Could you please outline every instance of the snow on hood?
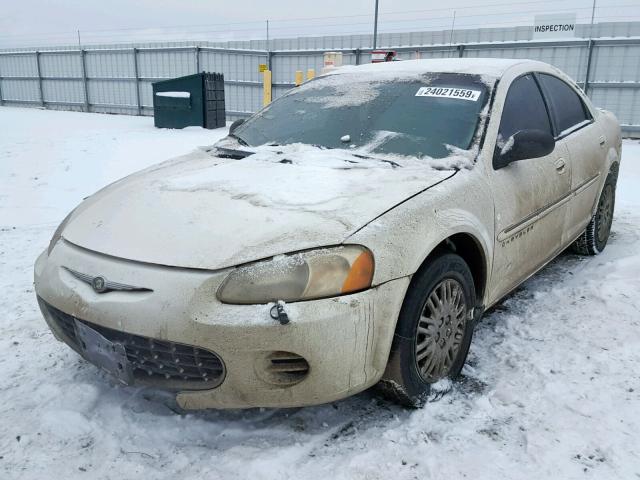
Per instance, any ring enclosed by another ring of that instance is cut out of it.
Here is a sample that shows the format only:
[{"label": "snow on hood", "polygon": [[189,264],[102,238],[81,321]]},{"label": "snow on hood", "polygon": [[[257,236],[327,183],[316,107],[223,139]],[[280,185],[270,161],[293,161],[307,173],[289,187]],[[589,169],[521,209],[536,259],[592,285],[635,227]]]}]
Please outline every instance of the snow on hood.
[{"label": "snow on hood", "polygon": [[[150,263],[193,268],[218,269],[293,251],[342,243],[358,229],[404,200],[455,174],[453,170],[438,169],[445,160],[453,165],[470,163],[469,152],[453,153],[451,157],[431,164],[429,160],[391,156],[367,157],[363,150],[329,150],[307,145],[293,144],[285,146],[266,146],[251,148],[254,154],[240,160],[216,157],[217,148],[209,147],[150,168],[119,181],[90,197],[74,212],[63,233],[63,237],[74,244],[113,256]],[[221,146],[231,146],[228,139]]]}]

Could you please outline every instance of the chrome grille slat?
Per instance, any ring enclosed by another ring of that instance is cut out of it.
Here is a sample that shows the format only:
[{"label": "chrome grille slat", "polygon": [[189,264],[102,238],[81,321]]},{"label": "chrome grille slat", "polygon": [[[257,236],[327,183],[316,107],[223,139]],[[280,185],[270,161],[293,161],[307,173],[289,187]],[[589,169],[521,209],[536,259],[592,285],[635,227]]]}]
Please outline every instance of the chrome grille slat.
[{"label": "chrome grille slat", "polygon": [[47,308],[53,319],[72,343],[77,346],[74,320],[80,321],[96,331],[109,340],[123,345],[128,359],[132,365],[135,379],[150,381],[159,386],[166,384],[179,384],[181,388],[213,388],[222,382],[225,372],[224,365],[219,357],[213,352],[197,347],[164,340],[155,339],[111,329],[90,323],[67,314],[47,304]]}]

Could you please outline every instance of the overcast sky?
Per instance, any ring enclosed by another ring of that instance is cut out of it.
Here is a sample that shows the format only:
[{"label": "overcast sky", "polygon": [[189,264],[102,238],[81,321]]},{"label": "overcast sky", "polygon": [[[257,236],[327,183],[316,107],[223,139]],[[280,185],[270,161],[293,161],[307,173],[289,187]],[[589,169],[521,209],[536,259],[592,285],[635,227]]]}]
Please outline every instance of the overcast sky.
[{"label": "overcast sky", "polygon": [[[218,40],[264,38],[266,34],[266,19],[270,21],[270,34],[271,38],[329,34],[371,33],[375,0],[259,0],[208,1],[200,0],[5,0],[0,11],[0,46],[24,46],[77,43],[77,29],[84,43],[105,43],[139,41],[198,39]],[[447,30],[455,23],[455,28],[475,28],[487,26],[510,26],[531,24],[535,13],[576,12],[579,22],[589,23],[591,15],[592,0],[451,0],[447,1],[423,0],[380,0],[380,31]],[[640,20],[640,0],[597,0],[596,21]]]}]

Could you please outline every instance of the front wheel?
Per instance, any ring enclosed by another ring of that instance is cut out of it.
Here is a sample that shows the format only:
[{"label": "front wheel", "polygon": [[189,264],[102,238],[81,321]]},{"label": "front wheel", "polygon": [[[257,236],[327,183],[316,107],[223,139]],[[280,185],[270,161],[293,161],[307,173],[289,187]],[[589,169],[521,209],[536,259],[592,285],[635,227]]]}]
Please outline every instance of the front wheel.
[{"label": "front wheel", "polygon": [[446,378],[455,378],[460,372],[464,364],[472,337],[474,318],[475,292],[472,274],[462,258],[452,253],[446,253],[435,258],[429,265],[418,272],[412,281],[401,310],[387,368],[378,387],[384,395],[405,406],[418,407],[422,405],[429,394],[432,384]]}]

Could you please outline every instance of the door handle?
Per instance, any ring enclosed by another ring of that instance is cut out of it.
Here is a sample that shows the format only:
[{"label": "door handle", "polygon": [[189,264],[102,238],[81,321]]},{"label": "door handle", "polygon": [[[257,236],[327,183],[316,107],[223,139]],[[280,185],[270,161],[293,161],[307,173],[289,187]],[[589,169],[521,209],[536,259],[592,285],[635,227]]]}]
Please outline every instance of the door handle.
[{"label": "door handle", "polygon": [[566,170],[566,164],[563,158],[560,158],[555,161],[555,168],[558,174],[564,174]]},{"label": "door handle", "polygon": [[606,141],[606,137],[604,136],[600,136],[599,141],[600,146],[603,147],[605,146]]}]

